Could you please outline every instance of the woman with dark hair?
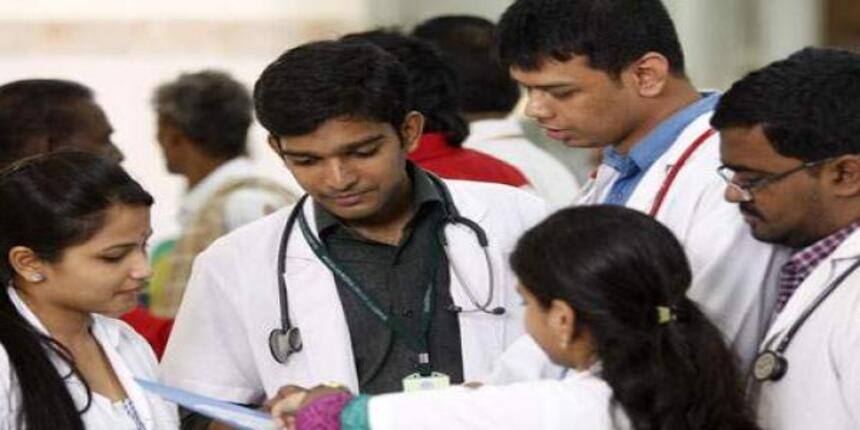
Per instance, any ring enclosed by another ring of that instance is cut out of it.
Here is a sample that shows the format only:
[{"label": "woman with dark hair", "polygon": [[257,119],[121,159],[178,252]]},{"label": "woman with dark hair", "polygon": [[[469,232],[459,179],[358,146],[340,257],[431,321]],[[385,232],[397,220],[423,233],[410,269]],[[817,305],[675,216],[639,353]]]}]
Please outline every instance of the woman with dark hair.
[{"label": "woman with dark hair", "polygon": [[652,218],[632,210],[615,206],[574,207],[557,213],[524,234],[510,260],[521,282],[520,291],[526,305],[526,330],[551,360],[566,370],[559,380],[544,380],[470,389],[461,387],[437,391],[355,397],[339,388],[319,387],[309,391],[285,387],[285,399],[273,405],[273,414],[299,429],[552,429],[756,429],[743,402],[739,376],[719,332],[685,294],[691,282],[691,272],[682,248],[670,231]]},{"label": "woman with dark hair", "polygon": [[134,378],[155,379],[156,360],[148,344],[125,323],[102,315],[118,315],[135,307],[137,296],[151,272],[146,256],[146,242],[151,232],[149,211],[154,199],[112,161],[90,154],[60,151],[23,160],[0,172],[0,281],[8,287],[0,295],[0,428],[36,430],[61,429],[174,429],[179,426],[175,407],[143,391]]}]

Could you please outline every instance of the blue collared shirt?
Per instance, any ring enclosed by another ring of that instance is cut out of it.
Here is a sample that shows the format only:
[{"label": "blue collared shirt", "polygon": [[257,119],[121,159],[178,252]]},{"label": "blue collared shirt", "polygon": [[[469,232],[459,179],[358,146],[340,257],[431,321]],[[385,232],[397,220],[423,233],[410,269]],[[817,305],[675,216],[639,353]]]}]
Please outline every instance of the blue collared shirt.
[{"label": "blue collared shirt", "polygon": [[619,172],[619,177],[614,183],[604,203],[611,204],[624,205],[630,197],[638,184],[653,163],[666,152],[689,124],[701,115],[714,109],[719,99],[719,93],[704,93],[701,99],[679,111],[663,122],[642,140],[632,147],[628,155],[619,154],[613,147],[607,147],[603,152],[603,163]]}]

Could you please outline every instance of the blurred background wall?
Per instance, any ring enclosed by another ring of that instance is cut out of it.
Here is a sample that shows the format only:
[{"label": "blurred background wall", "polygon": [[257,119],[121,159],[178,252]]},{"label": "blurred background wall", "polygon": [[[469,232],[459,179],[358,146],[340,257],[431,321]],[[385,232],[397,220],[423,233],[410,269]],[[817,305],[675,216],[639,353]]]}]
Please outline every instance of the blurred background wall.
[{"label": "blurred background wall", "polygon": [[[441,14],[474,14],[496,20],[511,0],[436,0],[432,2],[409,0],[145,0],[0,0],[0,83],[27,77],[53,77],[77,80],[93,88],[116,130],[115,140],[128,157],[124,165],[157,197],[153,220],[156,237],[170,236],[176,229],[174,215],[184,187],[181,179],[168,175],[155,140],[155,118],[149,104],[152,88],[182,72],[210,68],[225,69],[250,87],[264,66],[285,49],[309,40],[332,37],[377,26],[399,25],[408,29],[421,20]],[[687,57],[689,77],[701,88],[723,89],[747,71],[808,45],[860,45],[860,0],[665,0],[676,22]],[[257,126],[251,133],[252,154],[266,174],[295,187],[294,181],[266,147],[264,132]]]}]

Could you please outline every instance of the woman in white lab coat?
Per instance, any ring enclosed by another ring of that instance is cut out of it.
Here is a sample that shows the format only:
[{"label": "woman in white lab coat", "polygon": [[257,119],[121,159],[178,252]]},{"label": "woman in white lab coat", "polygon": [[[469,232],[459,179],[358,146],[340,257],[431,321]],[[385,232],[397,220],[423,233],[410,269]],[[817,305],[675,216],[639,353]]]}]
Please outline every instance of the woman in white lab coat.
[{"label": "woman in white lab coat", "polygon": [[0,280],[6,288],[0,291],[0,429],[40,430],[73,429],[154,430],[179,428],[176,408],[142,390],[134,378],[154,379],[156,359],[148,344],[125,323],[104,315],[119,315],[136,306],[137,295],[151,272],[146,255],[146,241],[151,232],[149,211],[154,199],[114,162],[91,154],[67,152],[44,155],[19,162],[0,174]]},{"label": "woman in white lab coat", "polygon": [[520,292],[527,306],[525,323],[529,333],[553,362],[569,370],[560,378],[473,389],[458,387],[447,390],[355,397],[341,388],[320,387],[307,391],[292,387],[282,390],[284,399],[274,404],[273,414],[299,429],[530,429],[756,429],[743,401],[740,380],[719,332],[685,294],[691,282],[690,268],[679,243],[668,229],[644,214],[617,206],[591,206],[562,210],[531,230],[519,241],[510,261],[521,282]]}]

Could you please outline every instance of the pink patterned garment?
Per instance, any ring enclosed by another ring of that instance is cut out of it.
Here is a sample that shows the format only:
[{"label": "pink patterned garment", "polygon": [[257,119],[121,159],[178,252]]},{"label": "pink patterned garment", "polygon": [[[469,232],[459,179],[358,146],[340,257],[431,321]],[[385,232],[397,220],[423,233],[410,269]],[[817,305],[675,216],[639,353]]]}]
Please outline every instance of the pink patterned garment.
[{"label": "pink patterned garment", "polygon": [[340,414],[344,407],[353,399],[353,395],[347,392],[340,392],[327,395],[317,398],[309,404],[302,408],[296,416],[296,428],[299,430],[341,430]]},{"label": "pink patterned garment", "polygon": [[775,313],[780,312],[796,289],[816,267],[822,261],[826,258],[860,225],[860,220],[851,224],[816,242],[791,256],[790,260],[782,267],[779,275],[778,292]]}]

